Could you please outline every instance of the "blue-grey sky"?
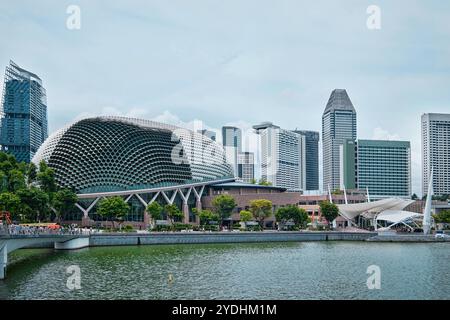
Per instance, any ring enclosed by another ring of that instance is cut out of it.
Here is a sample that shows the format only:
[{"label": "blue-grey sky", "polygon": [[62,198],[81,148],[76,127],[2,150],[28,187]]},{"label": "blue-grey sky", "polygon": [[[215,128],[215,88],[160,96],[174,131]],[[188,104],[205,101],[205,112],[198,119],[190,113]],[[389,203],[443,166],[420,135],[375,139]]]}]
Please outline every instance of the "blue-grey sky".
[{"label": "blue-grey sky", "polygon": [[[385,138],[411,140],[412,147],[413,191],[421,194],[420,115],[425,112],[450,112],[450,2],[438,0],[426,1],[406,0],[384,1],[348,0],[309,1],[291,0],[180,0],[114,1],[110,0],[60,1],[5,0],[0,2],[0,67],[4,68],[10,59],[41,76],[47,91],[50,132],[81,116],[110,113],[129,115],[187,124],[198,118],[211,128],[219,128],[225,124],[239,124],[245,129],[252,124],[269,120],[283,127],[321,131],[321,116],[330,93],[335,88],[346,88],[358,113],[358,138]],[[81,30],[69,30],[66,26],[68,5],[78,5],[81,10]],[[381,10],[381,30],[369,30],[366,25],[368,5],[378,5]]]}]

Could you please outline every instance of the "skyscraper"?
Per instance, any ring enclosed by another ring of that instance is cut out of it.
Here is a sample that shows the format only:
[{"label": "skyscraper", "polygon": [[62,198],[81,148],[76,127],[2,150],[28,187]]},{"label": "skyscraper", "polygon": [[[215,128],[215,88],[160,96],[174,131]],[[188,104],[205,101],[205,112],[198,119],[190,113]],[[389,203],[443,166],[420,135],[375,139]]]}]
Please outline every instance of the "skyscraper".
[{"label": "skyscraper", "polygon": [[1,136],[0,138],[1,150],[13,154],[18,161],[30,162],[35,153],[48,136],[47,117],[46,93],[45,89],[42,85],[42,80],[35,74],[21,68],[11,60],[10,63],[6,68],[1,113]]},{"label": "skyscraper", "polygon": [[358,188],[363,189],[368,188],[371,199],[378,199],[390,197],[400,197],[409,198],[411,195],[411,153],[409,141],[364,140],[357,140],[357,180]]},{"label": "skyscraper", "polygon": [[430,172],[433,167],[433,190],[435,195],[446,195],[450,194],[450,114],[427,113],[422,115],[421,119],[422,143],[422,190],[424,195],[426,194],[429,181]]},{"label": "skyscraper", "polygon": [[305,136],[299,134],[292,131],[283,129],[269,122],[263,124],[252,126],[261,137],[261,163],[262,179],[270,183],[274,186],[287,188],[290,191],[301,191],[305,189],[306,181],[305,150]]},{"label": "skyscraper", "polygon": [[341,159],[340,158],[341,169],[344,173],[341,176],[341,183],[347,189],[358,189],[357,176],[357,142],[351,139],[345,139],[340,151]]},{"label": "skyscraper", "polygon": [[357,133],[356,112],[354,107],[345,89],[334,89],[331,94],[323,114],[322,119],[323,158],[323,188],[327,189],[329,185],[332,190],[342,188],[343,174],[341,167],[344,165],[340,163],[342,158],[344,140],[349,139],[356,140]]},{"label": "skyscraper", "polygon": [[242,134],[240,129],[236,127],[228,126],[224,126],[222,129],[222,142],[227,160],[233,167],[236,176],[238,176],[238,155],[242,149]]},{"label": "skyscraper", "polygon": [[254,169],[255,164],[254,163],[254,153],[252,152],[242,152],[238,154],[238,172],[237,174],[240,179],[241,180],[246,183],[252,183],[254,179],[255,175],[254,174],[255,170]]},{"label": "skyscraper", "polygon": [[294,132],[304,136],[305,138],[305,158],[306,181],[305,190],[319,190],[319,148],[318,144],[319,140],[319,132],[312,131],[298,130],[294,130]]}]

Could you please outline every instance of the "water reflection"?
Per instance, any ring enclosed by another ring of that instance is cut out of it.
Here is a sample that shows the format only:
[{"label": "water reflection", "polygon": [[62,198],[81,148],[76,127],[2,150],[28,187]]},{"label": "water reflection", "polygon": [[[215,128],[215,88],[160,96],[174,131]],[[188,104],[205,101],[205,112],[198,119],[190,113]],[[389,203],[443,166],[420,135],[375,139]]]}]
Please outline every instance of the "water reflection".
[{"label": "water reflection", "polygon": [[[9,267],[7,280],[0,282],[0,298],[5,299],[356,299],[450,299],[450,270],[448,266],[450,259],[450,247],[447,243],[420,244],[341,242],[304,242],[297,243],[186,245],[115,247],[103,247],[89,248],[77,251],[57,252],[50,250],[21,250],[12,254],[12,263]],[[382,274],[382,290],[369,290],[366,285],[368,266],[373,264],[380,266]],[[67,277],[66,268],[71,265],[79,265],[81,270],[81,290],[69,290],[66,286]],[[167,281],[170,274],[173,281]]]}]

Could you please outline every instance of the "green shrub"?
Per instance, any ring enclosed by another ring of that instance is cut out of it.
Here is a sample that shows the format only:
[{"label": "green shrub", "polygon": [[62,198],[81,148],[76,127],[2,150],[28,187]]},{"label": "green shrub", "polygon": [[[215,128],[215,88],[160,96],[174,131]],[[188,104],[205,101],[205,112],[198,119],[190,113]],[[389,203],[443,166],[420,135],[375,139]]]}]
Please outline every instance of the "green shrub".
[{"label": "green shrub", "polygon": [[169,225],[157,225],[153,227],[152,231],[158,231],[156,232],[165,231],[169,231],[171,230],[171,226]]},{"label": "green shrub", "polygon": [[172,227],[172,228],[174,231],[189,230],[193,229],[193,226],[191,224],[175,223],[174,223]]},{"label": "green shrub", "polygon": [[132,227],[134,226],[128,225],[124,226],[122,229],[122,231],[127,232],[133,232],[136,230]]},{"label": "green shrub", "polygon": [[261,231],[261,227],[259,225],[255,225],[253,226],[248,226],[246,227],[247,231]]},{"label": "green shrub", "polygon": [[205,231],[219,231],[219,226],[217,225],[206,225],[203,227]]}]

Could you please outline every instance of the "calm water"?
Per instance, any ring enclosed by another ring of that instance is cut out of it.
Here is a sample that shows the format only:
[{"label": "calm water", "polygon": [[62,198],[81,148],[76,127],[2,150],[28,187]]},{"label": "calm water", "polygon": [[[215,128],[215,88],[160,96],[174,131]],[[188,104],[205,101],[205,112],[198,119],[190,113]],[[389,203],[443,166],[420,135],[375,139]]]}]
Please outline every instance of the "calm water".
[{"label": "calm water", "polygon": [[[355,242],[306,242],[301,243],[242,244],[110,247],[89,248],[77,251],[57,252],[50,250],[19,250],[12,254],[7,279],[0,282],[0,299],[228,299],[384,299],[450,299],[450,243],[421,244],[369,243]],[[80,265],[82,289],[71,291],[66,288],[67,277],[66,268],[71,265]],[[366,268],[373,263],[381,268],[381,290],[368,290]],[[173,275],[173,281],[168,283],[169,274]]]}]

